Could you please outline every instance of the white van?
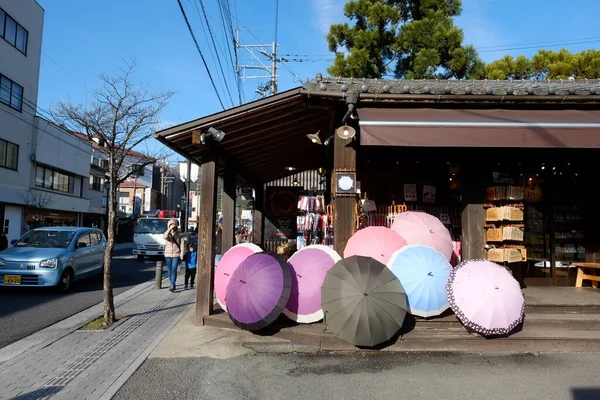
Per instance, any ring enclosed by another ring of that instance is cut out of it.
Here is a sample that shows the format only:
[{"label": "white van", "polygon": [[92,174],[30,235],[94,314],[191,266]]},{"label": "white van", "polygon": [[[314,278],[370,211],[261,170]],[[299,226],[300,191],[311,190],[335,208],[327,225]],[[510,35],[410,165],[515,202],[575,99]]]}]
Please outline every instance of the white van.
[{"label": "white van", "polygon": [[134,235],[134,243],[133,254],[137,256],[138,260],[144,260],[145,256],[149,256],[160,257],[164,256],[165,240],[162,236],[167,229],[170,218],[164,218],[144,217],[137,220]]}]

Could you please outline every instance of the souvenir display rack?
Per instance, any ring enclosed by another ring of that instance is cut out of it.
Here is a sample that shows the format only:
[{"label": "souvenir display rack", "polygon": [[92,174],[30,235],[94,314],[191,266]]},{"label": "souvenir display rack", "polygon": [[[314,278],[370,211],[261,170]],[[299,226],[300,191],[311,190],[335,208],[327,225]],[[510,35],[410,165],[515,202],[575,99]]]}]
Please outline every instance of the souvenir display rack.
[{"label": "souvenir display rack", "polygon": [[495,186],[487,188],[487,202],[484,206],[485,210],[485,240],[487,244],[487,256],[488,260],[500,263],[509,263],[507,264],[519,263],[527,260],[527,249],[523,246],[524,236],[524,187],[520,186]]},{"label": "souvenir display rack", "polygon": [[297,230],[297,234],[296,243],[297,249],[313,244],[322,244],[333,248],[333,206],[325,203],[324,191],[311,191],[309,192],[301,192],[298,203]]}]

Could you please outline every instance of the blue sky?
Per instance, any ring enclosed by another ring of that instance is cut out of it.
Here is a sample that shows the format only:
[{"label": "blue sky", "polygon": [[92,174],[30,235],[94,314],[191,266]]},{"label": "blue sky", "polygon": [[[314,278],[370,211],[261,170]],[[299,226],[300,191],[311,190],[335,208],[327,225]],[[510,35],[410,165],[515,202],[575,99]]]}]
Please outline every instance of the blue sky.
[{"label": "blue sky", "polygon": [[[70,0],[37,0],[45,10],[45,20],[38,106],[45,111],[56,101],[84,102],[97,85],[97,75],[101,73],[117,74],[117,67],[124,59],[135,57],[138,65],[136,77],[140,82],[147,83],[151,92],[171,91],[176,92],[161,116],[165,126],[181,123],[222,110],[184,21],[176,0],[114,0],[92,1]],[[505,55],[534,54],[538,48],[558,49],[563,46],[574,52],[600,46],[600,36],[597,32],[597,16],[600,12],[600,2],[596,0],[575,0],[558,7],[545,0],[463,0],[463,14],[455,22],[465,31],[465,43],[476,45],[484,61],[490,61]],[[288,58],[305,61],[287,63],[279,69],[279,92],[299,85],[296,76],[304,80],[321,72],[325,74],[331,57],[324,37],[330,25],[344,20],[342,11],[345,0],[279,0],[278,53]],[[239,28],[240,44],[273,43],[275,35],[275,0],[229,0],[234,28]],[[201,10],[196,8],[193,0],[181,0],[209,66],[226,108],[232,105],[223,84],[210,39],[206,33]],[[218,0],[203,0],[233,99],[237,103],[233,67],[226,51]],[[248,79],[242,84],[246,102],[256,97],[254,91],[262,80]],[[252,57],[244,50],[240,51],[240,63],[249,64]]]}]

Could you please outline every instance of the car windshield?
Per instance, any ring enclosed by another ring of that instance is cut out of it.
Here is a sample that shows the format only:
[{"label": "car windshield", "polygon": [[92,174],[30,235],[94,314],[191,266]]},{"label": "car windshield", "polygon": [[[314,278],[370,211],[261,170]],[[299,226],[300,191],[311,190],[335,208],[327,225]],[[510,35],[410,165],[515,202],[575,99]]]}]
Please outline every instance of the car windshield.
[{"label": "car windshield", "polygon": [[32,230],[22,237],[15,245],[15,247],[25,247],[48,248],[68,248],[75,234],[75,231],[47,230]]},{"label": "car windshield", "polygon": [[136,228],[135,233],[140,234],[163,234],[167,230],[167,226],[168,220],[166,219],[140,219],[137,224]]}]

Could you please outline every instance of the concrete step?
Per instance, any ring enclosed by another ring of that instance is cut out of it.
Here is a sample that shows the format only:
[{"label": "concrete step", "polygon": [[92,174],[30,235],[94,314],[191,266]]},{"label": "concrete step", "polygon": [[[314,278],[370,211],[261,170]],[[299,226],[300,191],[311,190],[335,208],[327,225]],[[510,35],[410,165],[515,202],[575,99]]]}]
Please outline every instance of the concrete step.
[{"label": "concrete step", "polygon": [[[526,312],[524,325],[528,328],[532,328],[563,329],[577,329],[581,330],[596,329],[600,330],[600,314],[572,313],[562,313],[555,309],[555,313],[546,313]],[[430,329],[445,329],[463,326],[455,315],[437,318],[427,320],[418,318],[415,322],[415,326]]]}]

